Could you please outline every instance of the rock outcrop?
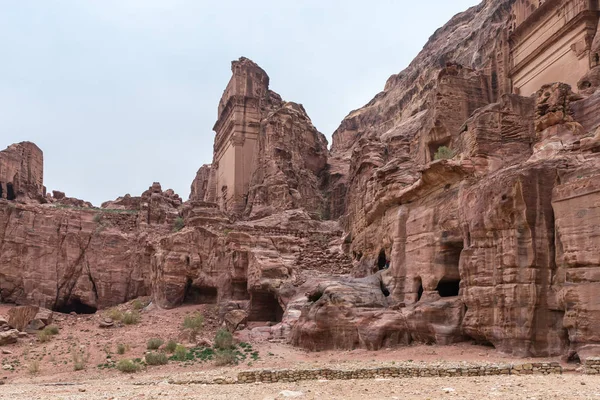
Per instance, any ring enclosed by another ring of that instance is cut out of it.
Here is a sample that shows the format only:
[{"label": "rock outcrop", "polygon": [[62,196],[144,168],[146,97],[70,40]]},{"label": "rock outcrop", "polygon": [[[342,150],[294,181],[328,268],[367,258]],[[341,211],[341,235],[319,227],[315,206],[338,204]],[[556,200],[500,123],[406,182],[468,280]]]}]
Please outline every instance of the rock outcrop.
[{"label": "rock outcrop", "polygon": [[0,199],[17,200],[27,200],[29,199],[38,200],[45,195],[45,188],[43,185],[43,153],[36,145],[30,142],[21,142],[23,143],[13,144],[6,149],[0,152]]},{"label": "rock outcrop", "polygon": [[[513,85],[516,17],[521,23],[566,1],[545,2],[538,12],[523,14],[514,0],[487,0],[456,16],[435,34],[407,69],[389,78],[384,90],[364,107],[348,114],[334,134],[331,151],[301,105],[285,101],[269,88],[269,76],[257,64],[243,57],[232,63],[232,76],[219,103],[213,163],[199,168],[188,202],[156,183],[140,196],[125,195],[97,209],[57,192],[44,198],[40,155],[31,144],[16,145],[1,153],[0,178],[12,182],[12,195],[0,198],[0,301],[43,306],[59,312],[90,312],[148,294],[159,307],[170,308],[185,303],[214,303],[229,330],[245,328],[250,338],[284,340],[310,350],[363,348],[374,349],[417,342],[445,344],[470,340],[521,356],[600,355],[600,286],[600,219],[600,91],[592,76],[598,68],[592,64],[578,89],[562,83],[546,82],[530,97],[520,96]],[[573,49],[580,54],[596,51],[596,41],[581,49],[579,38]],[[578,22],[578,14],[566,13],[564,18]],[[589,2],[580,14],[589,20]]]}]

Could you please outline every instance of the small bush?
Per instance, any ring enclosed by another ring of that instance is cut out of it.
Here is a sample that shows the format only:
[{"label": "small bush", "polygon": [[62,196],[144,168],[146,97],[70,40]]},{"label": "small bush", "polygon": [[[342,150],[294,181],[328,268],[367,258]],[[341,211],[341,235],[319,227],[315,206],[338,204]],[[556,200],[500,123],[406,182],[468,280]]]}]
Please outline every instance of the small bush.
[{"label": "small bush", "polygon": [[174,352],[174,358],[180,361],[185,361],[186,357],[187,357],[188,351],[186,347],[178,344],[175,349]]},{"label": "small bush", "polygon": [[237,358],[234,351],[231,349],[223,349],[225,350],[220,350],[216,352],[215,357],[215,365],[220,366],[237,364]]},{"label": "small bush", "polygon": [[40,364],[38,360],[33,360],[28,366],[28,371],[31,375],[35,375],[39,373],[40,371]]},{"label": "small bush", "polygon": [[173,340],[169,340],[166,345],[165,348],[166,351],[170,353],[173,353],[175,350],[177,346],[177,342]]},{"label": "small bush", "polygon": [[184,318],[183,327],[184,329],[189,330],[190,341],[195,341],[198,334],[201,330],[203,326],[204,321],[204,317],[200,313],[196,312],[191,315],[189,315]]},{"label": "small bush", "polygon": [[122,320],[124,315],[122,311],[116,308],[113,308],[109,310],[108,311],[106,314],[108,317],[115,321],[120,321]]},{"label": "small bush", "polygon": [[147,343],[147,349],[150,350],[157,350],[164,342],[162,339],[158,338],[151,338]]},{"label": "small bush", "polygon": [[121,355],[123,354],[128,350],[128,346],[124,344],[118,344],[117,347],[117,353]]},{"label": "small bush", "polygon": [[177,232],[184,228],[185,225],[184,220],[182,217],[177,217],[174,222],[173,226],[173,230],[176,232]]},{"label": "small bush", "polygon": [[214,347],[221,350],[227,350],[233,348],[233,338],[232,334],[228,331],[224,329],[220,329],[215,336],[214,343]]},{"label": "small bush", "polygon": [[445,146],[440,146],[434,155],[434,160],[448,159],[452,159],[455,155],[453,150]]},{"label": "small bush", "polygon": [[48,325],[42,330],[48,333],[50,335],[56,335],[59,333],[59,329],[58,326],[54,325]]},{"label": "small bush", "polygon": [[116,368],[120,371],[124,373],[133,373],[137,372],[141,370],[141,366],[140,364],[128,359],[125,359],[121,360],[117,363]]},{"label": "small bush", "polygon": [[166,355],[166,354],[158,352],[150,352],[145,355],[146,364],[151,365],[164,365],[168,363],[168,359]]},{"label": "small bush", "polygon": [[140,310],[144,308],[148,304],[143,304],[145,303],[138,299],[136,299],[132,301],[131,305],[134,310]]},{"label": "small bush", "polygon": [[53,335],[46,331],[47,330],[42,330],[37,333],[37,337],[39,342],[44,343],[49,342],[51,339]]},{"label": "small bush", "polygon": [[83,350],[78,350],[74,348],[71,351],[73,363],[73,367],[74,371],[79,371],[85,369],[86,366],[89,358],[89,353],[87,353]]},{"label": "small bush", "polygon": [[141,316],[139,312],[134,310],[135,311],[128,311],[124,313],[122,318],[122,322],[127,325],[130,325],[139,323],[141,319]]},{"label": "small bush", "polygon": [[102,214],[100,213],[96,213],[93,218],[93,220],[95,223],[99,223],[102,219]]}]

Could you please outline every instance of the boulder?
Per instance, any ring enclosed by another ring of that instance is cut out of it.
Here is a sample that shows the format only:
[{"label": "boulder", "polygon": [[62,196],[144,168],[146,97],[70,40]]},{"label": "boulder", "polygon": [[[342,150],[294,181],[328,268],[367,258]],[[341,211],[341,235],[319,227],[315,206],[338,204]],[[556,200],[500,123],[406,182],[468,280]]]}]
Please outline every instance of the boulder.
[{"label": "boulder", "polygon": [[226,313],[224,317],[224,321],[228,330],[231,332],[235,332],[241,324],[245,324],[248,318],[248,314],[245,310],[237,309],[238,310],[233,310]]},{"label": "boulder", "polygon": [[19,337],[19,331],[15,329],[12,329],[8,331],[0,332],[0,346],[9,344],[16,343]]},{"label": "boulder", "polygon": [[36,306],[17,306],[9,309],[8,314],[9,319],[8,322],[9,326],[20,331],[24,331],[32,320],[34,320],[40,309],[40,307]]}]

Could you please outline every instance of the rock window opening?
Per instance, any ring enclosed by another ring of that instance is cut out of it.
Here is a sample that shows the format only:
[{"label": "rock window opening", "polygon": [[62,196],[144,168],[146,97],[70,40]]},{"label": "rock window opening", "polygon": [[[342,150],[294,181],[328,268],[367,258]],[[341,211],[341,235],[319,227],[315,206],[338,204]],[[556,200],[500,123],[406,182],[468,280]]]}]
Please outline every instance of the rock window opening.
[{"label": "rock window opening", "polygon": [[191,279],[188,279],[185,292],[184,299],[184,304],[217,304],[218,293],[217,288],[204,286],[197,286],[193,284]]},{"label": "rock window opening", "polygon": [[83,303],[78,299],[72,299],[60,306],[55,308],[54,311],[61,313],[68,314],[72,312],[79,314],[93,314],[97,312],[97,308]]},{"label": "rock window opening", "polygon": [[436,160],[436,155],[440,149],[440,148],[444,147],[449,149],[450,144],[450,140],[446,140],[442,141],[439,141],[430,143],[428,147],[429,147],[429,153],[431,162],[432,161]]},{"label": "rock window opening", "polygon": [[7,199],[10,200],[15,200],[16,196],[15,195],[14,188],[12,183],[7,183]]},{"label": "rock window opening", "polygon": [[250,297],[249,293],[247,289],[247,282],[248,281],[245,280],[241,281],[233,281],[232,284],[232,294],[233,300],[248,300]]},{"label": "rock window opening", "polygon": [[460,280],[458,279],[449,280],[441,279],[436,288],[436,289],[441,297],[454,297],[459,295],[460,285]]},{"label": "rock window opening", "polygon": [[382,249],[379,254],[377,262],[378,271],[379,270],[387,269],[389,266],[385,252],[385,251],[386,250]]},{"label": "rock window opening", "polygon": [[248,321],[265,322],[281,322],[283,315],[283,310],[274,294],[266,291],[255,291],[251,292],[250,301],[250,310],[248,318]]},{"label": "rock window opening", "polygon": [[3,184],[4,183],[0,182],[0,200],[3,196]]}]

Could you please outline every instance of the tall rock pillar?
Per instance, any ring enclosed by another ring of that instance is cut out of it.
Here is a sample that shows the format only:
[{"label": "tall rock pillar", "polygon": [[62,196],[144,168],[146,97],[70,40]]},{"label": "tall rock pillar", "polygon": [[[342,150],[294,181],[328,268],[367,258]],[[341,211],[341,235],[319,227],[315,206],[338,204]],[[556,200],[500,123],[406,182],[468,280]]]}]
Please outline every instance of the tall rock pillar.
[{"label": "tall rock pillar", "polygon": [[215,170],[216,184],[216,201],[222,209],[237,214],[242,213],[246,204],[250,181],[256,163],[257,143],[260,126],[261,114],[261,108],[268,92],[269,77],[260,67],[250,60],[243,57],[231,63],[233,75],[226,88],[220,102],[218,112],[218,119],[213,129],[216,133],[214,148],[214,161],[212,166]]}]

